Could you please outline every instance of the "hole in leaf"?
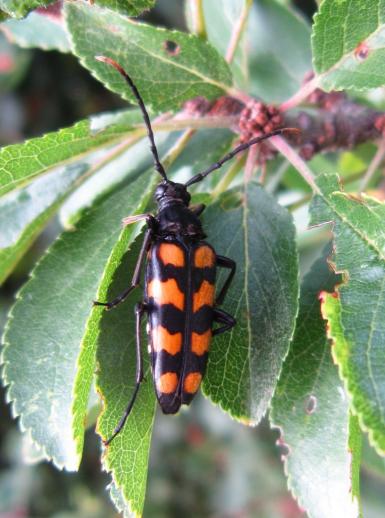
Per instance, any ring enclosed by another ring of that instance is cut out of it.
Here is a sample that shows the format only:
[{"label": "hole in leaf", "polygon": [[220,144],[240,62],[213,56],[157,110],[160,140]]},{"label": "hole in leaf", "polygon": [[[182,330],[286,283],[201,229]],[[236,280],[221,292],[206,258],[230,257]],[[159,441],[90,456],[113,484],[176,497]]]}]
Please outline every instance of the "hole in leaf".
[{"label": "hole in leaf", "polygon": [[175,42],[170,40],[166,40],[165,42],[164,40],[163,46],[166,51],[169,55],[174,56],[178,55],[180,52],[180,45]]},{"label": "hole in leaf", "polygon": [[370,50],[366,42],[361,42],[356,48],[354,52],[355,57],[360,61],[362,61],[366,59],[368,57],[369,51]]}]

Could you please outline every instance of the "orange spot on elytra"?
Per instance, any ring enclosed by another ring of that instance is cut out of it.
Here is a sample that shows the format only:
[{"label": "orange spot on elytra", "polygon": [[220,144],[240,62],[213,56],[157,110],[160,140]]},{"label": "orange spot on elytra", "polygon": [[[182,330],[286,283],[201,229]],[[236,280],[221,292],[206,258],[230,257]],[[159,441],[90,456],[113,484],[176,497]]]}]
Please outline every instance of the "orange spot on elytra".
[{"label": "orange spot on elytra", "polygon": [[157,381],[157,385],[158,391],[163,392],[161,393],[169,394],[175,392],[176,389],[178,384],[178,377],[176,373],[170,372],[168,372],[164,374],[160,376],[160,377]]},{"label": "orange spot on elytra", "polygon": [[169,353],[169,354],[174,355],[181,351],[182,345],[182,333],[178,332],[173,334],[169,333],[167,329],[163,326],[159,325],[152,330],[152,343],[155,351],[158,352],[163,349]]},{"label": "orange spot on elytra", "polygon": [[148,285],[147,289],[147,293],[148,297],[152,297],[156,304],[160,305],[167,304],[172,304],[179,309],[183,311],[184,307],[184,294],[180,291],[175,279],[169,279],[163,282],[157,279],[153,279]]},{"label": "orange spot on elytra", "polygon": [[203,305],[213,306],[214,303],[215,287],[214,285],[205,280],[203,281],[199,290],[193,294],[193,312],[198,311]]},{"label": "orange spot on elytra", "polygon": [[191,394],[196,393],[200,385],[202,379],[202,375],[198,372],[191,372],[185,377],[184,382],[184,391]]},{"label": "orange spot on elytra", "polygon": [[204,353],[208,351],[211,340],[211,330],[209,330],[203,334],[199,334],[194,332],[192,333],[191,348],[192,352],[198,355],[199,356],[203,355]]},{"label": "orange spot on elytra", "polygon": [[194,266],[198,268],[213,267],[215,263],[215,258],[216,260],[215,254],[212,249],[208,246],[202,246],[195,250],[194,262]]},{"label": "orange spot on elytra", "polygon": [[185,259],[183,251],[180,247],[175,244],[167,243],[161,243],[159,247],[159,257],[164,265],[170,264],[176,267],[183,267],[185,264]]}]

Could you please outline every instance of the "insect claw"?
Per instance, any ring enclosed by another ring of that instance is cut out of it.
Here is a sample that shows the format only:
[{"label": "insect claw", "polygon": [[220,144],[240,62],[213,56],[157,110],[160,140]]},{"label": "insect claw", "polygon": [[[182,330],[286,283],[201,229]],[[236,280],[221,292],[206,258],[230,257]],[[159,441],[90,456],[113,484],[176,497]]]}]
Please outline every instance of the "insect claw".
[{"label": "insect claw", "polygon": [[93,301],[93,306],[104,306],[107,310],[112,308],[110,303],[105,303],[97,301]]}]

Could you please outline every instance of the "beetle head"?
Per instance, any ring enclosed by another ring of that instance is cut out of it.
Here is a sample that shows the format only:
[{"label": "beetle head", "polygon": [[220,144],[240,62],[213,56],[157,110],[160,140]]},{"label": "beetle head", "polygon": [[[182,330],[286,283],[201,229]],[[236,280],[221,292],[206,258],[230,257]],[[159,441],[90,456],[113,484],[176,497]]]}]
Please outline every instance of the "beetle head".
[{"label": "beetle head", "polygon": [[171,203],[175,202],[180,203],[188,207],[191,199],[191,196],[187,190],[184,184],[175,183],[170,181],[166,181],[168,182],[163,182],[158,185],[155,192],[155,199],[158,205],[162,205]]}]

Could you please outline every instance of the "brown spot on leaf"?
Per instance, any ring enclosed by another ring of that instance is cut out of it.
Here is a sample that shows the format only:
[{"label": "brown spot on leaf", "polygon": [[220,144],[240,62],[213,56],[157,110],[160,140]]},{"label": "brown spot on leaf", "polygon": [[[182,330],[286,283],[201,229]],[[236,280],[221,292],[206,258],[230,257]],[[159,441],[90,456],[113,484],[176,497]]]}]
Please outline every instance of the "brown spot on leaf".
[{"label": "brown spot on leaf", "polygon": [[305,412],[309,415],[313,414],[316,410],[317,406],[317,399],[315,396],[311,395],[309,395],[309,396],[305,401]]},{"label": "brown spot on leaf", "polygon": [[169,55],[174,56],[178,55],[180,52],[180,45],[173,41],[169,40],[165,40],[163,44],[163,46],[165,50]]},{"label": "brown spot on leaf", "polygon": [[368,56],[369,52],[369,47],[365,41],[359,44],[354,51],[354,54],[357,60],[361,61],[365,60]]}]

